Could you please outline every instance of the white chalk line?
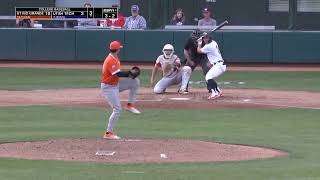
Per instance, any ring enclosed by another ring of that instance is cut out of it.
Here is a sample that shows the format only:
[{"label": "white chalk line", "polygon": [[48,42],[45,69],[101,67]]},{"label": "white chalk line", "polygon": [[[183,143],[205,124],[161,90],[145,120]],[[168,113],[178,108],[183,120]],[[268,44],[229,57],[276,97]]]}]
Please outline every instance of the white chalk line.
[{"label": "white chalk line", "polygon": [[[237,85],[235,84],[240,85],[245,85],[246,83],[247,82],[237,81],[224,81],[220,82],[216,82],[220,85],[228,85],[233,84]],[[201,84],[205,84],[207,82],[205,81],[189,81],[189,84],[199,84],[197,85]]]},{"label": "white chalk line", "polygon": [[306,109],[320,110],[320,108],[315,107],[301,106],[286,105],[280,104],[266,103],[262,103],[249,101],[246,101],[242,102],[239,103],[255,104],[258,105],[273,106],[282,107],[291,108]]},{"label": "white chalk line", "polygon": [[173,100],[182,101],[187,101],[191,99],[189,98],[185,98],[175,97],[173,98],[169,98],[169,100]]},{"label": "white chalk line", "polygon": [[97,156],[115,156],[113,155],[117,152],[115,151],[98,151],[94,154]]},{"label": "white chalk line", "polygon": [[[136,101],[140,102],[138,101],[143,102],[152,102],[156,101],[159,102],[164,100],[162,99],[143,99],[139,100],[139,99]],[[122,99],[119,101],[123,102],[124,101],[129,101],[127,100]]]},{"label": "white chalk line", "polygon": [[128,174],[142,174],[146,172],[141,171],[123,171],[123,173]]}]

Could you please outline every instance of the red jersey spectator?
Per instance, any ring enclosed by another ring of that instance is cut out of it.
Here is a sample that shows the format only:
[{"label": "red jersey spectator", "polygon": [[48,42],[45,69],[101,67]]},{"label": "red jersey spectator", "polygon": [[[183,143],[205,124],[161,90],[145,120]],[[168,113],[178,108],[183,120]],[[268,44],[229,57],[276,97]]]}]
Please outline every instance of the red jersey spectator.
[{"label": "red jersey spectator", "polygon": [[110,27],[122,28],[124,26],[125,22],[125,17],[120,13],[118,13],[118,18],[116,19],[107,19],[107,26]]}]

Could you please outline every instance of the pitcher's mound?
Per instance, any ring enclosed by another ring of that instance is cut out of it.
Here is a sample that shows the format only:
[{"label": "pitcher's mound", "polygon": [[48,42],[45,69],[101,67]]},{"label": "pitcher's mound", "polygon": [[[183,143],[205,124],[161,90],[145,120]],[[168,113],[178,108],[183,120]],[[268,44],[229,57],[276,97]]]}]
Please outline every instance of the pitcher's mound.
[{"label": "pitcher's mound", "polygon": [[89,161],[113,163],[150,163],[159,162],[163,163],[182,162],[200,162],[223,161],[235,161],[270,158],[287,155],[287,153],[277,150],[265,148],[240,145],[223,144],[210,142],[187,140],[178,140],[144,139],[140,140],[136,139],[118,140],[90,139],[63,139],[59,140],[55,140],[32,142],[21,142],[0,144],[0,157],[9,157],[25,159],[52,160],[83,161]]}]

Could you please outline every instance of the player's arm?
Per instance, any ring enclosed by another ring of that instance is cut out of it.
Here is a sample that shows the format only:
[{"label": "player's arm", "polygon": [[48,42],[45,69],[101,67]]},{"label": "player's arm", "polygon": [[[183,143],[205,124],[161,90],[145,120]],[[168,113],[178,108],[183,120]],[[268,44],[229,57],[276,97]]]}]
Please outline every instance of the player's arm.
[{"label": "player's arm", "polygon": [[175,69],[179,69],[181,66],[181,62],[179,57],[177,55],[174,62],[174,67]]},{"label": "player's arm", "polygon": [[184,54],[187,60],[188,61],[192,61],[190,56],[188,50],[184,49]]},{"label": "player's arm", "polygon": [[203,52],[201,47],[201,43],[198,43],[197,52],[201,54],[204,54],[204,52]]},{"label": "player's arm", "polygon": [[151,87],[152,85],[153,87],[156,80],[157,74],[159,70],[159,69],[161,66],[160,61],[159,63],[159,58],[158,58],[155,65],[154,66],[152,70],[150,82]]},{"label": "player's arm", "polygon": [[129,77],[129,71],[121,71],[120,66],[120,64],[115,62],[110,63],[109,65],[105,64],[104,66],[105,66],[103,69],[104,71],[107,70],[113,75],[120,77]]},{"label": "player's arm", "polygon": [[129,77],[129,71],[120,71],[114,74],[115,75],[119,77]]},{"label": "player's arm", "polygon": [[154,86],[155,81],[157,73],[158,73],[159,69],[159,65],[158,64],[154,64],[156,65],[153,67],[151,78],[150,81],[150,85],[153,86]]}]

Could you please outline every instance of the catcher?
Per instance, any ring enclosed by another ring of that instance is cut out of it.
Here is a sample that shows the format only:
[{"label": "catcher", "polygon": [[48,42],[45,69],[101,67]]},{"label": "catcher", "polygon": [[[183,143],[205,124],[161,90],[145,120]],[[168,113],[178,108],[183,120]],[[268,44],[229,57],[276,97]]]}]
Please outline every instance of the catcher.
[{"label": "catcher", "polygon": [[[181,84],[180,88],[178,92],[182,94],[188,94],[187,87],[188,82],[190,78],[192,70],[189,66],[184,66],[182,69],[180,60],[178,56],[174,54],[174,47],[170,44],[166,44],[163,48],[163,54],[158,57],[152,72],[151,81],[150,79],[151,86],[154,86],[154,93],[158,94],[166,92],[165,91],[169,86]],[[154,85],[155,81],[156,75],[159,69],[163,70],[162,71],[162,78],[155,86]]]},{"label": "catcher", "polygon": [[105,133],[103,138],[108,139],[120,139],[120,137],[114,134],[113,131],[114,126],[120,115],[121,110],[122,110],[120,101],[119,92],[126,91],[124,90],[129,90],[129,99],[125,109],[135,114],[140,114],[140,111],[134,107],[133,103],[136,101],[136,97],[140,84],[138,77],[140,73],[140,69],[138,67],[134,67],[129,71],[121,71],[119,55],[120,49],[124,47],[117,41],[111,42],[109,47],[110,51],[109,55],[106,58],[104,62],[103,67],[101,85],[102,94],[110,105],[112,107],[113,111],[109,118],[109,122]]}]

